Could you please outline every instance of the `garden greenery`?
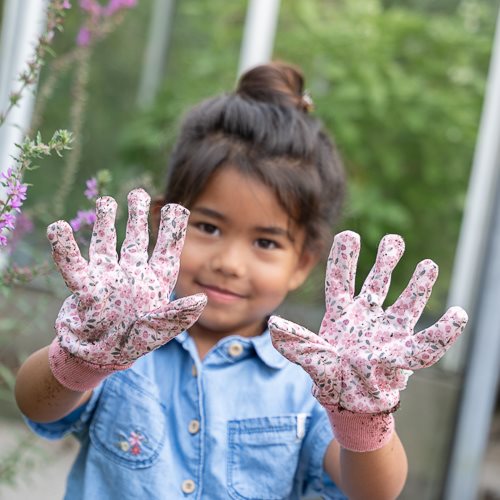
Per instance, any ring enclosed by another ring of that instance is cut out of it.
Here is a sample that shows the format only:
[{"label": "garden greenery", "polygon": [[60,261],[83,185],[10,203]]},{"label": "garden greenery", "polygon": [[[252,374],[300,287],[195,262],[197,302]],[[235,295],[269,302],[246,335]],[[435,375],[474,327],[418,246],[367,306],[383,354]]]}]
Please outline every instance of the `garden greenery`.
[{"label": "garden greenery", "polygon": [[[439,264],[441,272],[427,312],[435,316],[442,311],[448,288],[477,133],[494,31],[497,6],[494,2],[471,0],[426,3],[428,9],[418,8],[416,2],[384,2],[377,0],[307,1],[289,0],[282,5],[273,57],[294,62],[303,68],[308,88],[314,100],[316,113],[333,134],[344,159],[349,179],[349,192],[344,218],[334,230],[353,229],[361,235],[362,247],[358,276],[364,277],[373,263],[378,243],[385,233],[400,233],[406,241],[406,252],[394,275],[388,303],[399,294],[411,275],[417,262],[430,257]],[[123,128],[120,149],[122,161],[156,173],[160,186],[164,181],[168,153],[176,135],[179,117],[186,108],[203,98],[233,88],[246,2],[197,2],[185,0],[178,3],[175,27],[163,91],[149,112],[137,115]],[[322,301],[322,285],[314,278],[305,293]],[[318,277],[325,271],[320,267]]]}]

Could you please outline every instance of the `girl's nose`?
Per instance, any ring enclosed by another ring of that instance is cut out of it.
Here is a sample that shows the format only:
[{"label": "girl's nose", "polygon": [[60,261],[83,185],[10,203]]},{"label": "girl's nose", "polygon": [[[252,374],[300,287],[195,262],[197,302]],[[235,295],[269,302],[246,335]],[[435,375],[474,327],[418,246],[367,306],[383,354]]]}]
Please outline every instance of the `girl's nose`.
[{"label": "girl's nose", "polygon": [[245,253],[242,247],[236,243],[232,243],[230,244],[226,244],[211,258],[211,265],[213,270],[229,277],[240,277],[244,276],[246,267],[245,260]]}]

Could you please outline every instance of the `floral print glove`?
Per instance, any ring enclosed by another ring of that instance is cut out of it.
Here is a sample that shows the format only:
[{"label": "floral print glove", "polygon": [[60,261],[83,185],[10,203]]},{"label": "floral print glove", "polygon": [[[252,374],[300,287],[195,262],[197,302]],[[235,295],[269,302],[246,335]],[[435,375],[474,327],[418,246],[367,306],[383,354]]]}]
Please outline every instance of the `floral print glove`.
[{"label": "floral print glove", "polygon": [[84,391],[97,386],[103,378],[116,371],[128,368],[139,357],[165,344],[196,321],[206,305],[206,295],[200,294],[186,297],[170,302],[170,297],[177,278],[180,255],[185,237],[189,211],[180,205],[166,205],[162,210],[158,239],[150,260],[148,262],[148,220],[150,197],[143,189],[136,189],[128,195],[129,215],[126,233],[119,260],[116,251],[116,234],[114,225],[117,205],[112,197],[100,197],[96,203],[96,217],[90,245],[88,262],[82,257],[68,222],[58,221],[49,226],[47,232],[52,248],[53,259],[72,295],[66,299],[58,315],[55,326],[57,334],[49,349],[49,363],[54,376],[63,385],[73,390]]},{"label": "floral print glove", "polygon": [[433,325],[417,333],[413,330],[429,298],[438,274],[438,267],[432,260],[425,260],[419,263],[407,287],[393,305],[384,311],[381,306],[388,292],[392,272],[404,252],[404,242],[399,235],[387,235],[381,241],[375,263],[358,296],[354,297],[354,285],[356,268],[360,247],[359,234],[346,230],[335,237],[328,261],[325,287],[326,295],[326,312],[318,335],[279,317],[271,316],[269,323],[273,344],[278,351],[291,361],[300,365],[309,373],[314,382],[313,394],[329,411],[337,438],[346,440],[346,447],[360,451],[379,448],[391,437],[393,425],[392,413],[399,405],[399,392],[405,388],[408,378],[414,370],[431,366],[441,358],[465,327],[468,315],[460,307],[452,307]]}]

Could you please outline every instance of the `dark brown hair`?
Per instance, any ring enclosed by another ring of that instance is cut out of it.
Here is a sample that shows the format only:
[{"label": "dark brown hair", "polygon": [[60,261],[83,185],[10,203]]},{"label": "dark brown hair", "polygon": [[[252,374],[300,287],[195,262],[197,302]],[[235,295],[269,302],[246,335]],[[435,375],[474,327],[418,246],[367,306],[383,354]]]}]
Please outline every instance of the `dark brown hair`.
[{"label": "dark brown hair", "polygon": [[220,168],[231,166],[244,174],[260,180],[274,192],[280,204],[294,222],[306,230],[306,248],[320,252],[331,239],[331,227],[340,213],[344,194],[345,180],[342,164],[334,144],[324,131],[320,120],[309,115],[311,102],[304,94],[304,78],[298,69],[286,63],[276,62],[255,67],[242,75],[235,92],[206,100],[187,113],[176,144],[171,155],[165,201],[169,203],[179,203],[189,208],[201,193],[212,175]]}]

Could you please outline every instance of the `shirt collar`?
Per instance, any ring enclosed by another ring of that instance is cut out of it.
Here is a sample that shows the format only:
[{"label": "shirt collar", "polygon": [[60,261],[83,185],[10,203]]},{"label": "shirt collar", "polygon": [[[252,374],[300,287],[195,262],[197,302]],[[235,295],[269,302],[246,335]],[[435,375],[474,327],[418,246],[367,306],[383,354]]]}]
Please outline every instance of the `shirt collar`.
[{"label": "shirt collar", "polygon": [[[280,354],[274,347],[272,344],[269,330],[266,329],[262,334],[254,337],[245,338],[243,337],[239,337],[243,342],[247,342],[253,346],[258,357],[269,367],[275,369],[283,369],[288,363],[287,359]],[[184,331],[175,337],[175,340],[179,342],[183,346],[189,337],[188,331]]]},{"label": "shirt collar", "polygon": [[275,369],[283,369],[288,363],[287,359],[280,354],[274,347],[272,344],[269,330],[267,330],[258,336],[249,338],[254,347],[257,354],[262,361],[268,366]]},{"label": "shirt collar", "polygon": [[184,331],[174,337],[176,341],[177,341],[181,344],[184,344],[188,338],[188,336],[189,336],[187,331]]}]

